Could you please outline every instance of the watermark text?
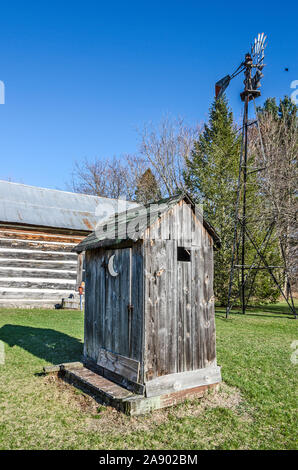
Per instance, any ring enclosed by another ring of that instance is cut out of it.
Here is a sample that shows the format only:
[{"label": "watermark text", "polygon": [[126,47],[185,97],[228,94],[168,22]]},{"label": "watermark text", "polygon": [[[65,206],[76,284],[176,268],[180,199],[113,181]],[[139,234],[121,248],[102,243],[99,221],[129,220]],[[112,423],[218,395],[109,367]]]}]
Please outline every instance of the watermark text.
[{"label": "watermark text", "polygon": [[294,90],[291,94],[291,100],[294,104],[298,105],[298,80],[293,80],[291,83],[290,88],[294,89]]},{"label": "watermark text", "polygon": [[4,82],[0,80],[0,104],[5,104],[5,87]]}]

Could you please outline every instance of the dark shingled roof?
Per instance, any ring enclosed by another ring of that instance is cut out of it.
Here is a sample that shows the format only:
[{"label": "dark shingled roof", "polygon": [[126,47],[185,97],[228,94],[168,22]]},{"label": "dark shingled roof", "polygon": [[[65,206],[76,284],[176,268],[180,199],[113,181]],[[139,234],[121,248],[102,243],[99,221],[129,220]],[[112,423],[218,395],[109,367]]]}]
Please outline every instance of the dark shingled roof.
[{"label": "dark shingled roof", "polygon": [[[96,248],[103,247],[113,246],[121,243],[125,240],[130,239],[136,241],[141,238],[147,228],[154,223],[165,213],[182,200],[185,199],[194,209],[195,205],[189,195],[186,193],[159,200],[153,204],[151,203],[144,206],[139,206],[113,215],[103,223],[97,226],[95,231],[88,236],[72,250],[80,253],[80,252]],[[215,245],[220,248],[220,240],[213,227],[204,219],[203,222],[204,226],[213,238]],[[138,230],[136,234],[136,224],[130,223],[137,218]],[[148,209],[150,206],[150,218]]]}]

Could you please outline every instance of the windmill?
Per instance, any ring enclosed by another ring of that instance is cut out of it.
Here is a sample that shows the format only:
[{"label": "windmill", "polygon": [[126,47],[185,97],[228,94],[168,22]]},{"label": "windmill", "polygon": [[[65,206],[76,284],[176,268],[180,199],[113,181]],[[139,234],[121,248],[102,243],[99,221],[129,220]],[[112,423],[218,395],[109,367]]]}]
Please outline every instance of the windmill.
[{"label": "windmill", "polygon": [[[264,53],[266,46],[266,40],[267,36],[262,33],[260,33],[251,46],[251,52],[245,55],[245,59],[233,73],[232,75],[227,75],[215,84],[215,97],[218,98],[222,95],[229,85],[231,80],[243,72],[245,73],[245,89],[241,96],[243,102],[247,93],[249,97],[249,101],[255,97],[260,96],[261,92],[257,89],[260,88],[260,81],[263,76],[262,71],[265,65],[263,62],[264,60]],[[253,68],[255,70],[254,75],[252,72]]]},{"label": "windmill", "polygon": [[[275,222],[273,219],[269,224],[264,239],[259,247],[253,236],[249,231],[247,225],[246,197],[248,170],[247,164],[248,150],[248,126],[255,123],[259,126],[258,117],[256,111],[256,120],[252,123],[248,123],[248,114],[249,102],[260,96],[261,79],[263,78],[264,60],[267,36],[261,33],[254,40],[251,46],[251,51],[245,54],[245,58],[231,75],[227,75],[220,80],[215,85],[215,97],[220,98],[230,84],[231,80],[240,74],[244,72],[244,90],[240,94],[241,99],[244,103],[244,107],[242,133],[242,140],[239,165],[239,169],[234,224],[234,238],[233,243],[227,306],[226,313],[227,318],[233,305],[232,298],[232,291],[236,268],[241,270],[239,295],[241,300],[242,309],[242,313],[245,313],[256,275],[257,269],[266,269],[290,308],[296,319],[296,313],[294,303],[291,297],[291,304],[283,291],[274,272],[275,268],[284,268],[281,266],[270,266],[266,259],[266,250],[270,238],[273,232]],[[246,260],[246,248],[247,240],[253,245],[256,255],[252,264],[250,265],[245,264]],[[246,296],[246,289],[248,282],[249,274],[253,269],[253,274],[248,296]],[[261,140],[261,133],[259,127],[259,135]],[[253,171],[261,171],[264,169],[257,169]],[[242,205],[242,210],[240,215],[240,205]]]}]

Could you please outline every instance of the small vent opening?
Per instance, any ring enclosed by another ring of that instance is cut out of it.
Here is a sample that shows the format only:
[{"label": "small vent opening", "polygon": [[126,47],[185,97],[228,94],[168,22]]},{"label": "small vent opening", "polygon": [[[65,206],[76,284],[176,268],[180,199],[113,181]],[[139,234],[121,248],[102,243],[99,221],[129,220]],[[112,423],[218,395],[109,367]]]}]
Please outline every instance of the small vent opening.
[{"label": "small vent opening", "polygon": [[178,247],[177,252],[177,259],[178,261],[189,262],[191,261],[191,253],[190,249],[188,249],[184,247]]}]

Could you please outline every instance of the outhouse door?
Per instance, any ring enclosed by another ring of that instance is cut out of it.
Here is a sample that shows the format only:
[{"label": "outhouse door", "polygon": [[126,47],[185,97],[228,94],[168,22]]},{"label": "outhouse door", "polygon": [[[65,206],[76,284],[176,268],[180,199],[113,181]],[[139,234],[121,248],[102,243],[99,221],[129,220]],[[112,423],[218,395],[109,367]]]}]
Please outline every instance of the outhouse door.
[{"label": "outhouse door", "polygon": [[134,330],[134,319],[132,303],[132,248],[124,248],[122,249],[113,249],[105,251],[104,267],[105,275],[103,307],[103,329],[104,333],[103,338],[103,347],[111,352],[128,357],[132,357],[132,333]]}]

